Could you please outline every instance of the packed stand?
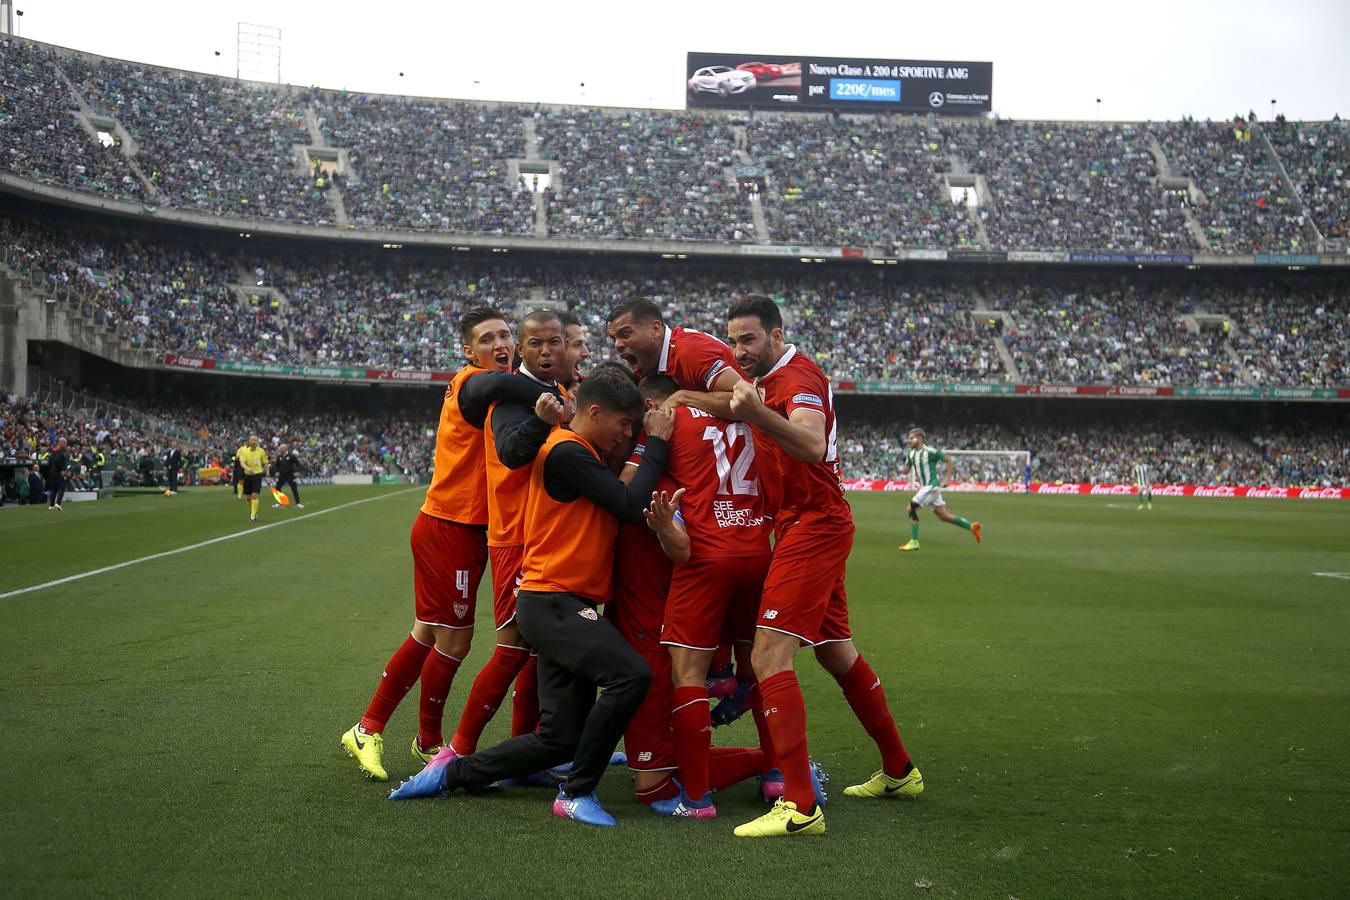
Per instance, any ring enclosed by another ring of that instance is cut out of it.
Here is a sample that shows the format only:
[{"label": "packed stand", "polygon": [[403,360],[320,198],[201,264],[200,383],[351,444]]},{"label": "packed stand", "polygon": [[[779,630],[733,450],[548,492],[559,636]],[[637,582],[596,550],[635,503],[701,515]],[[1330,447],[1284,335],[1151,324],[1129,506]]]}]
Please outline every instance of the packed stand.
[{"label": "packed stand", "polygon": [[946,248],[978,245],[977,231],[964,205],[953,200],[942,175],[952,169],[936,122],[927,118],[831,118],[813,117],[758,118],[747,128],[751,155],[767,165],[769,182],[764,206],[772,241],[784,243],[885,246],[900,248]]},{"label": "packed stand", "polygon": [[1182,317],[1195,309],[1183,293],[1147,290],[1124,282],[1087,282],[1067,286],[1047,281],[1034,283],[986,283],[983,290],[990,307],[1008,312],[1013,323],[1002,337],[1017,366],[1019,380],[1024,383],[1126,385],[1230,385],[1242,382],[1242,373],[1224,346],[1227,336],[1223,331],[1205,330],[1198,335],[1188,331]]},{"label": "packed stand", "polygon": [[1184,211],[1165,200],[1146,127],[1116,124],[1095,126],[1059,123],[1023,123],[1001,120],[988,123],[962,123],[944,119],[940,135],[971,170],[985,176],[993,201],[980,207],[992,245],[1005,249],[1028,250],[1092,249],[1128,252],[1190,249],[1195,244],[1188,231]]},{"label": "packed stand", "polygon": [[1237,117],[1232,123],[1187,120],[1153,126],[1175,176],[1189,176],[1203,195],[1194,210],[1214,250],[1228,254],[1306,252],[1316,251],[1315,236],[1300,207],[1249,121]]},{"label": "packed stand", "polygon": [[1350,429],[1343,428],[1336,430],[1315,431],[1258,430],[1251,442],[1258,448],[1268,469],[1273,472],[1274,483],[1305,486],[1336,487],[1350,486]]},{"label": "packed stand", "polygon": [[1345,241],[1350,238],[1350,128],[1338,118],[1328,122],[1290,122],[1280,119],[1264,129],[1283,162],[1305,207],[1324,239]]},{"label": "packed stand", "polygon": [[973,314],[973,299],[967,288],[934,280],[924,281],[908,275],[880,278],[871,271],[848,276],[808,278],[775,284],[769,289],[786,311],[791,337],[806,349],[830,378],[838,380],[888,380],[906,382],[985,382],[1009,380],[995,344],[997,328]]},{"label": "packed stand", "polygon": [[321,128],[331,146],[347,149],[352,171],[337,175],[349,221],[358,228],[402,229],[459,233],[534,235],[533,194],[509,183],[507,159],[524,157],[524,109],[512,106],[492,106],[444,101],[316,91],[310,96]]},{"label": "packed stand", "polygon": [[1234,291],[1224,298],[1224,308],[1233,318],[1235,325],[1232,342],[1256,383],[1267,386],[1333,387],[1350,386],[1350,298],[1304,291],[1249,287],[1241,292]]},{"label": "packed stand", "polygon": [[322,190],[314,184],[294,146],[310,144],[302,97],[281,89],[152,67],[72,56],[62,59],[61,65],[91,106],[117,119],[137,142],[136,160],[152,184],[173,207],[220,215],[253,217],[311,224],[332,224],[333,212]]},{"label": "packed stand", "polygon": [[78,107],[66,86],[58,79],[53,51],[0,35],[0,128],[5,138],[0,148],[0,167],[26,179],[67,188],[139,202],[144,199],[143,189],[116,142],[106,147],[82,129],[73,116]]},{"label": "packed stand", "polygon": [[563,111],[541,111],[535,116],[542,157],[559,160],[559,183],[549,186],[549,229],[554,236],[642,240],[752,242],[756,236],[749,203],[728,173],[736,158],[735,137],[730,118],[638,111],[611,114],[592,109],[575,108]]},{"label": "packed stand", "polygon": [[386,368],[444,370],[457,368],[462,356],[458,321],[463,310],[486,304],[513,313],[519,302],[530,297],[527,276],[514,269],[498,267],[487,272],[452,263],[377,264],[367,259],[326,257],[303,264],[290,259],[272,258],[256,273],[280,289],[287,298],[283,313],[287,338],[286,361],[310,365],[340,364]]}]

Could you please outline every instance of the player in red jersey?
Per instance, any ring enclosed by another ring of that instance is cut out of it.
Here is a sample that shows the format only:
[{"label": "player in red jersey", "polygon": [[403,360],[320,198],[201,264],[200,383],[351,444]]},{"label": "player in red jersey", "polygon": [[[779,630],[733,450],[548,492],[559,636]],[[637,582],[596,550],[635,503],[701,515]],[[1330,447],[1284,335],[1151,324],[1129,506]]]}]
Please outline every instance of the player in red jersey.
[{"label": "player in red jersey", "polygon": [[[675,759],[681,774],[682,795],[671,808],[675,814],[704,818],[715,817],[708,770],[712,728],[707,681],[710,666],[729,620],[733,639],[747,643],[754,637],[754,623],[770,561],[769,530],[763,511],[753,438],[746,423],[729,422],[695,407],[675,407],[675,429],[668,441],[669,455],[665,476],[683,493],[681,528],[688,548],[673,571],[660,639],[670,655],[673,690],[672,717]],[[640,389],[649,408],[659,408],[680,389],[675,379],[656,373],[643,379]]]},{"label": "player in red jersey", "polygon": [[732,418],[729,407],[733,385],[744,378],[729,348],[719,339],[700,331],[666,327],[659,307],[648,298],[633,298],[615,306],[609,314],[609,333],[621,358],[641,377],[656,374],[668,375],[676,381],[680,389],[665,401],[664,408],[669,409],[681,405],[695,406],[724,418]]},{"label": "player in red jersey", "polygon": [[[645,525],[622,525],[616,549],[614,599],[605,612],[618,630],[652,667],[653,677],[645,700],[625,730],[624,741],[638,799],[660,814],[693,818],[714,818],[716,813],[710,802],[696,808],[685,804],[681,786],[685,777],[677,762],[673,734],[671,660],[658,638],[667,606],[667,592],[673,572],[672,560],[686,562],[691,543],[679,513],[681,492],[654,494]],[[738,747],[712,747],[704,763],[710,790],[717,791],[764,772],[764,753],[760,748]]]},{"label": "player in red jersey", "polygon": [[501,312],[481,306],[465,313],[460,324],[467,364],[453,377],[444,397],[437,435],[434,475],[411,534],[416,610],[413,632],[387,662],[375,694],[360,722],[343,734],[342,745],[371,779],[388,780],[382,761],[383,729],[396,707],[415,683],[422,682],[419,733],[412,742],[412,756],[424,763],[442,744],[441,726],[444,703],[456,672],[470,645],[477,588],[487,562],[487,496],[482,432],[488,406],[499,399],[514,398],[534,402],[539,390],[514,384],[509,372],[516,344]]},{"label": "player in red jersey", "polygon": [[818,662],[837,680],[851,708],[882,754],[882,768],[866,782],[844,790],[849,797],[914,796],[923,790],[922,778],[902,744],[878,677],[854,647],[844,587],[845,566],[855,533],[850,509],[842,493],[836,442],[836,428],[829,382],[813,361],[783,340],[782,317],[777,305],[767,296],[750,295],[729,312],[728,332],[738,363],[755,381],[734,386],[732,414],[752,427],[768,514],[774,518],[775,540],[772,563],[764,587],[752,659],[775,756],[785,776],[784,796],[769,813],[734,830],[737,836],[752,837],[825,833],[823,814],[815,802],[807,749],[805,704],[793,667],[794,654],[801,645],[813,645]]}]

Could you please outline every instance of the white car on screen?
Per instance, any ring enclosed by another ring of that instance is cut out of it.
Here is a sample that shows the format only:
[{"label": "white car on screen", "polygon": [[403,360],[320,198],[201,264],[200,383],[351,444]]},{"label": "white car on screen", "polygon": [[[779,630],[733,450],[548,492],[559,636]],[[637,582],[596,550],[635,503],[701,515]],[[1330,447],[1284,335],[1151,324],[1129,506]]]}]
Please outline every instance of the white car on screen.
[{"label": "white car on screen", "polygon": [[699,68],[688,81],[689,91],[694,94],[701,93],[715,93],[724,97],[739,94],[754,88],[757,84],[755,76],[751,72],[721,65]]}]

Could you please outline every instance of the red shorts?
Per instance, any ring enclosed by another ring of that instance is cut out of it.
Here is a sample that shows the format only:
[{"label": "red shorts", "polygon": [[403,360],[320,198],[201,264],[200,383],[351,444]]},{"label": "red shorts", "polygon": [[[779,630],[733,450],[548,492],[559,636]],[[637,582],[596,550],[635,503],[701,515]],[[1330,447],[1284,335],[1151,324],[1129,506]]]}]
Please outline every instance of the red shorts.
[{"label": "red shorts", "polygon": [[514,622],[516,614],[516,596],[521,581],[524,552],[523,545],[514,546],[489,547],[488,552],[490,559],[494,601],[494,615],[495,627],[499,630]]},{"label": "red shorts", "polygon": [[652,669],[652,679],[644,701],[628,724],[624,734],[624,746],[629,768],[635,771],[670,771],[675,769],[671,720],[671,710],[673,703],[673,690],[670,658],[662,648],[655,651],[638,650]]},{"label": "red shorts", "polygon": [[675,567],[667,603],[661,635],[662,644],[712,651],[722,642],[729,623],[733,639],[751,640],[771,559],[769,553],[747,558],[732,557],[695,559]]},{"label": "red shorts", "polygon": [[486,528],[460,524],[419,513],[414,522],[410,537],[414,566],[415,619],[420,623],[459,629],[472,629],[478,588],[487,562]]},{"label": "red shorts", "polygon": [[854,535],[853,527],[831,529],[797,525],[780,533],[774,547],[772,562],[764,586],[757,626],[798,637],[804,644],[814,645],[851,639],[845,588],[845,570]]}]

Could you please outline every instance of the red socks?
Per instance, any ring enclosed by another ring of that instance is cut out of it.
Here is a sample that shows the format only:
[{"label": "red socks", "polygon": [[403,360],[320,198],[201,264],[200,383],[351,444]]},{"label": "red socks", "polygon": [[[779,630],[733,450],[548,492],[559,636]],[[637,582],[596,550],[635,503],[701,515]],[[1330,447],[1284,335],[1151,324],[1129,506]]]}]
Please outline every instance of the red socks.
[{"label": "red socks", "polygon": [[534,732],[539,726],[539,709],[537,675],[538,656],[531,654],[516,679],[512,696],[512,714],[511,733],[513,737]]},{"label": "red socks", "polygon": [[394,711],[418,679],[428,654],[431,648],[418,642],[410,635],[388,660],[374,695],[359,726],[368,733],[382,732]]},{"label": "red socks", "polygon": [[419,712],[419,745],[424,750],[430,750],[443,744],[442,727],[445,703],[450,691],[452,683],[461,661],[434,648],[427,655],[421,674],[421,690]]},{"label": "red socks", "polygon": [[904,775],[911,758],[902,743],[887,702],[886,696],[879,679],[862,656],[858,656],[850,670],[837,680],[848,703],[859,721],[876,744],[882,756],[883,771],[892,777],[898,778]]},{"label": "red socks", "polygon": [[758,684],[767,729],[771,737],[774,754],[784,776],[784,799],[794,803],[799,811],[805,813],[815,806],[815,794],[810,774],[806,730],[806,711],[798,680],[793,670],[786,670],[763,680]]},{"label": "red socks", "polygon": [[709,752],[712,730],[708,692],[706,686],[674,687],[671,719],[674,757],[685,792],[692,800],[700,800],[709,790]]},{"label": "red socks", "polygon": [[764,755],[764,771],[777,767],[771,736],[768,729],[763,711],[763,703],[759,686],[756,682],[751,687],[747,695],[747,699],[758,734],[761,749]]},{"label": "red socks", "polygon": [[474,752],[482,732],[497,710],[514,680],[529,659],[529,651],[518,647],[497,645],[493,654],[473,682],[451,745],[455,752],[461,755],[468,755]]},{"label": "red socks", "polygon": [[713,747],[709,750],[708,765],[709,786],[712,791],[719,791],[746,779],[759,775],[764,771],[764,752],[759,748]]}]

